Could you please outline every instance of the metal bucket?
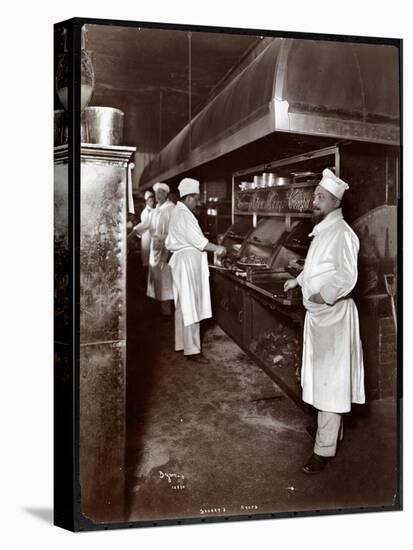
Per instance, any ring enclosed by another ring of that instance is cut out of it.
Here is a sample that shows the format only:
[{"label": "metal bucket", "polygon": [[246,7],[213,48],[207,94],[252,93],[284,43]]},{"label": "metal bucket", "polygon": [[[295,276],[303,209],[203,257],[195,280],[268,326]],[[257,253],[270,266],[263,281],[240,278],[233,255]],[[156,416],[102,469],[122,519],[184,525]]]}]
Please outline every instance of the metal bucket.
[{"label": "metal bucket", "polygon": [[88,107],[82,112],[81,121],[81,141],[85,143],[91,143],[105,145],[121,145],[123,142],[123,131],[124,113],[120,110],[115,108],[94,106]]}]

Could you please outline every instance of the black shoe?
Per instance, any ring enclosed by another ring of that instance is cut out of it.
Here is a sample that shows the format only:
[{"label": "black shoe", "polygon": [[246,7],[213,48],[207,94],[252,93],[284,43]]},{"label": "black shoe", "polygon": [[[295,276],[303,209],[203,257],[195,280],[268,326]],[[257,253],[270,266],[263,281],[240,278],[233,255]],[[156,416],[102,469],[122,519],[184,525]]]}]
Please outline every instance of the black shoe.
[{"label": "black shoe", "polygon": [[195,362],[201,364],[209,364],[209,360],[201,353],[198,354],[188,355],[185,356],[187,360]]},{"label": "black shoe", "polygon": [[314,453],[313,453],[309,460],[302,468],[303,472],[308,475],[312,475],[317,474],[323,471],[327,463],[331,457],[326,457],[320,456]]}]

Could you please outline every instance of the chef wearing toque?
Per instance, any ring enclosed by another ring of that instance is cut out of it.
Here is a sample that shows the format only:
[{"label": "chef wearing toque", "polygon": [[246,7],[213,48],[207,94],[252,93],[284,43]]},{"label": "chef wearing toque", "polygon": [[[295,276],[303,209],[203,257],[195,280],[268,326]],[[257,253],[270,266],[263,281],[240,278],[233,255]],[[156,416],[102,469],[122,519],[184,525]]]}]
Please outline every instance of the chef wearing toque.
[{"label": "chef wearing toque", "polygon": [[169,264],[172,271],[175,306],[175,351],[183,350],[186,358],[195,362],[205,364],[209,363],[208,359],[201,353],[200,330],[200,320],[212,317],[209,282],[209,273],[207,251],[215,252],[219,255],[224,255],[226,251],[224,247],[209,242],[202,232],[197,219],[195,215],[200,204],[199,181],[189,178],[184,178],[178,186],[180,198],[171,216],[166,246],[173,254]]},{"label": "chef wearing toque", "polygon": [[168,265],[169,253],[165,246],[165,240],[167,236],[170,217],[175,207],[174,203],[167,199],[170,190],[168,185],[164,183],[158,182],[153,187],[157,203],[156,207],[149,217],[134,228],[137,233],[141,235],[147,230],[149,230],[150,238],[149,266],[147,288],[147,296],[155,299],[160,302],[162,315],[169,316],[172,314],[172,308],[173,292],[171,271]]},{"label": "chef wearing toque", "polygon": [[329,459],[335,456],[338,438],[342,438],[342,414],[350,411],[352,403],[365,403],[363,358],[359,330],[359,320],[356,305],[349,295],[357,282],[357,259],[359,248],[358,237],[344,220],[341,208],[341,199],[349,186],[329,169],[324,169],[322,178],[313,195],[313,207],[314,219],[317,223],[310,234],[313,238],[302,273],[295,279],[288,280],[285,284],[285,290],[301,285],[304,305],[306,310],[301,380],[304,401],[318,409],[316,436],[312,455],[303,468],[305,474],[316,474],[322,471]]}]

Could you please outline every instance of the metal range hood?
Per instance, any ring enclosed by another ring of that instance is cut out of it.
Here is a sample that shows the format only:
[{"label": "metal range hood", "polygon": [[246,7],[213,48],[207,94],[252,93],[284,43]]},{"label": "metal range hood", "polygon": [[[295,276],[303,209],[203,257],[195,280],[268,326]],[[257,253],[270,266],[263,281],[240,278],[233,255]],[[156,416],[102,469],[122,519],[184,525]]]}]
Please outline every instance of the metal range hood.
[{"label": "metal range hood", "polygon": [[323,136],[396,145],[400,143],[399,86],[399,50],[396,46],[310,40],[275,38],[261,54],[226,86],[196,117],[175,136],[145,168],[140,179],[139,186],[144,189],[159,181],[166,180],[237,149],[274,132],[288,132],[299,134]]}]

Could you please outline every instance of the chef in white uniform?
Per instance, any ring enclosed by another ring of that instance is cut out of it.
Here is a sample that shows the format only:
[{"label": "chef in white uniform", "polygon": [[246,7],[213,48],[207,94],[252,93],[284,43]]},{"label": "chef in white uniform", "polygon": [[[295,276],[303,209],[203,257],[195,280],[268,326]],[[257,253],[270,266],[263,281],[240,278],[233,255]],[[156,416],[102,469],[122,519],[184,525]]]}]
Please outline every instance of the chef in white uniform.
[{"label": "chef in white uniform", "polygon": [[[144,195],[145,201],[145,207],[142,211],[140,217],[141,222],[147,226],[149,226],[150,222],[150,217],[154,210],[155,202],[154,194],[151,190],[147,190]],[[147,268],[149,264],[150,247],[151,239],[149,228],[140,235],[141,239],[141,259],[143,267]]]},{"label": "chef in white uniform", "polygon": [[335,456],[338,438],[342,439],[342,414],[350,411],[352,403],[361,404],[365,402],[363,357],[359,331],[359,320],[356,305],[349,295],[357,282],[357,259],[359,248],[359,238],[344,220],[340,205],[344,192],[350,187],[329,169],[325,169],[321,180],[314,193],[313,200],[314,219],[318,222],[310,235],[313,239],[306,258],[304,269],[298,277],[285,282],[285,290],[301,285],[306,311],[301,379],[304,401],[318,409],[316,436],[312,456],[302,469],[307,475],[321,472],[330,458]]},{"label": "chef in white uniform", "polygon": [[210,361],[201,353],[200,330],[200,320],[212,317],[211,307],[207,251],[215,252],[219,255],[224,255],[226,251],[225,247],[210,243],[202,232],[195,214],[200,204],[199,181],[189,178],[184,178],[179,185],[180,200],[177,204],[171,216],[166,246],[172,253],[172,257],[169,263],[172,271],[175,305],[175,351],[183,350],[185,358],[206,365]]},{"label": "chef in white uniform", "polygon": [[150,217],[136,226],[135,231],[141,235],[149,229],[150,239],[149,266],[147,288],[147,296],[159,301],[161,305],[161,312],[163,316],[168,317],[172,314],[172,301],[174,297],[171,271],[168,262],[170,254],[165,247],[165,240],[167,236],[170,217],[175,207],[174,203],[167,198],[170,190],[168,185],[159,181],[153,187],[157,204]]}]

